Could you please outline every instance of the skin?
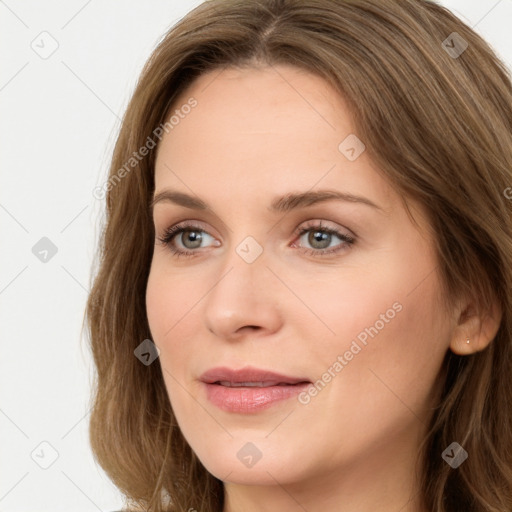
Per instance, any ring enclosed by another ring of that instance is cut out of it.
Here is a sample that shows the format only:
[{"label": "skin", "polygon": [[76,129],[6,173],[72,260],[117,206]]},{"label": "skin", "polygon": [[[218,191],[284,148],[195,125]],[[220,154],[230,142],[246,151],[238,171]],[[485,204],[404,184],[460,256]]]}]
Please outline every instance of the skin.
[{"label": "skin", "polygon": [[[374,167],[366,150],[352,162],[337,147],[355,129],[343,99],[321,78],[289,66],[218,70],[200,76],[176,102],[177,108],[193,96],[198,105],[163,137],[158,149],[155,171],[155,193],[168,188],[199,197],[211,207],[198,211],[161,200],[153,209],[156,237],[145,302],[152,336],[161,353],[159,358],[171,404],[185,438],[209,472],[224,482],[226,494],[225,512],[250,511],[422,512],[415,473],[419,445],[438,391],[442,361],[448,349],[462,354],[483,349],[496,333],[498,321],[480,319],[467,301],[448,313],[439,302],[441,289],[432,237],[422,208],[410,202],[418,227],[412,223],[397,194]],[[306,405],[293,398],[253,415],[234,414],[219,409],[208,401],[199,378],[204,371],[215,366],[243,367],[249,365],[316,381],[350,348],[353,341],[398,302],[402,309],[379,330],[343,368]],[[377,204],[381,210],[363,204],[330,200],[283,214],[267,211],[273,197],[322,188],[362,195]],[[343,247],[339,252],[320,257],[306,253],[324,248],[306,235],[294,235],[296,228],[321,221],[322,225],[356,237],[351,247],[333,235],[328,249]],[[174,238],[175,247],[197,252],[193,257],[177,257],[158,240],[167,228],[186,220],[195,220],[204,231],[202,245],[196,248],[185,233]],[[248,235],[254,238],[264,251],[250,264],[235,251]],[[250,469],[239,460],[236,453],[249,441],[261,451],[261,459]]]}]

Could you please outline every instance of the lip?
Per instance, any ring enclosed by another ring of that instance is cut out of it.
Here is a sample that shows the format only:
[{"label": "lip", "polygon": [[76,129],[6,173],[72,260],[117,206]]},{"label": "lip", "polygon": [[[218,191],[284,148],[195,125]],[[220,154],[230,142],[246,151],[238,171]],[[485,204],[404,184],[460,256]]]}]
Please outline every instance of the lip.
[{"label": "lip", "polygon": [[256,382],[269,382],[277,384],[296,384],[302,382],[309,382],[308,378],[289,376],[249,366],[239,369],[232,369],[228,367],[217,367],[209,369],[201,375],[200,380],[206,383],[211,384],[220,381],[227,381],[233,383]]},{"label": "lip", "polygon": [[311,383],[307,378],[290,376],[252,367],[247,367],[240,369],[233,369],[226,367],[217,367],[208,370],[200,376],[200,380],[205,386],[207,399],[216,406],[226,411],[236,413],[255,413],[267,409],[280,402],[295,396],[306,389]]}]

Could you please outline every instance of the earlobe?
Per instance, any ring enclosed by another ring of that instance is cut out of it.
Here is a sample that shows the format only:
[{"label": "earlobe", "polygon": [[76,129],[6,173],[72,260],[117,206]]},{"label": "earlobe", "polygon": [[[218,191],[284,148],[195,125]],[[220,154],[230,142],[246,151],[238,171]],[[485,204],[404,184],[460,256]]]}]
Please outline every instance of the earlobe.
[{"label": "earlobe", "polygon": [[460,314],[458,324],[453,331],[450,346],[451,351],[459,355],[469,355],[484,350],[494,339],[500,327],[502,316],[502,310],[496,300],[492,306],[491,310],[487,312],[478,312],[473,304],[468,305]]}]

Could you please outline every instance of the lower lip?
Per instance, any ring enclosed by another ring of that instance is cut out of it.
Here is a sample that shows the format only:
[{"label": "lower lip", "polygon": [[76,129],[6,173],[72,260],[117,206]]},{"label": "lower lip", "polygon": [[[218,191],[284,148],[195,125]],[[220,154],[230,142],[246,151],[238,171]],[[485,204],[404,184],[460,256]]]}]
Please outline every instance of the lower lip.
[{"label": "lower lip", "polygon": [[213,404],[222,409],[229,412],[240,413],[252,413],[261,411],[269,408],[280,401],[288,399],[297,395],[309,387],[311,383],[304,383],[293,385],[280,385],[265,387],[229,387],[216,384],[209,384],[205,383],[207,397]]}]

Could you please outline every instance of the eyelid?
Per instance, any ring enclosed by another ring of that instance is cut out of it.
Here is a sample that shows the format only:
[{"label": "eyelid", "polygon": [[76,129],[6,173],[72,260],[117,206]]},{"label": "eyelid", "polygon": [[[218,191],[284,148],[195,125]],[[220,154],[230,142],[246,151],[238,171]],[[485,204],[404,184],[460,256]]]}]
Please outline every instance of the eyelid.
[{"label": "eyelid", "polygon": [[[166,232],[172,231],[176,231],[180,228],[198,228],[213,237],[218,238],[218,236],[214,234],[215,230],[211,229],[210,228],[208,223],[195,219],[187,219],[189,218],[183,220],[172,223],[169,227],[165,227],[160,230]],[[159,231],[158,230],[155,226],[155,231]]]},{"label": "eyelid", "polygon": [[294,233],[299,233],[306,229],[312,229],[316,228],[320,230],[330,231],[334,232],[338,232],[347,236],[348,237],[357,238],[357,235],[351,230],[334,222],[318,217],[318,218],[300,223],[295,230]]}]

